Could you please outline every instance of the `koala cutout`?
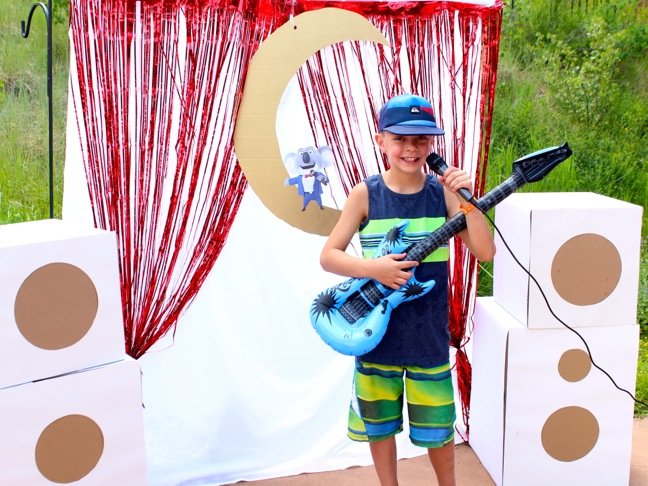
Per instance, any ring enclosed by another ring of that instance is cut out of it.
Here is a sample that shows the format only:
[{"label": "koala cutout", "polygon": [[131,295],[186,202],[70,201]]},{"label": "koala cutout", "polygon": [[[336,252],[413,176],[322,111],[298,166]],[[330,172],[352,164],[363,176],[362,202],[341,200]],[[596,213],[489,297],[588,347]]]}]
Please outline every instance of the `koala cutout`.
[{"label": "koala cutout", "polygon": [[284,161],[290,174],[296,174],[285,181],[285,185],[297,185],[298,195],[303,196],[303,205],[301,210],[304,211],[309,203],[313,201],[319,205],[320,209],[324,209],[322,204],[321,197],[323,191],[322,186],[328,185],[329,179],[321,170],[333,164],[334,157],[331,147],[323,146],[319,148],[309,146],[297,150],[286,155]]}]

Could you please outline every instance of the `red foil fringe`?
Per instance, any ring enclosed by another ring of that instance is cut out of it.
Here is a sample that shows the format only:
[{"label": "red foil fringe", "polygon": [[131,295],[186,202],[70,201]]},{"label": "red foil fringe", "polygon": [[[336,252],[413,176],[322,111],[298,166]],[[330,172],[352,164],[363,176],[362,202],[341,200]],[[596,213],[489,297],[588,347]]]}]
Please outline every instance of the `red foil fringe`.
[{"label": "red foil fringe", "polygon": [[[449,163],[461,167],[466,153],[466,136],[477,133],[478,163],[473,169],[476,195],[484,193],[497,69],[502,0],[485,5],[444,1],[197,0],[71,0],[70,25],[78,85],[72,92],[95,225],[117,232],[127,353],[137,359],[174,327],[183,310],[189,305],[220,254],[247,184],[233,153],[233,130],[246,70],[256,48],[275,28],[300,12],[328,7],[351,10],[367,17],[388,39],[392,48],[358,42],[342,43],[318,52],[297,73],[316,143],[333,147],[344,191],[348,191],[369,174],[386,169],[386,162],[371,144],[363,144],[359,134],[375,131],[377,111],[386,99],[407,89],[431,99],[437,113],[453,113],[440,121],[449,135],[436,149]],[[469,424],[470,364],[464,350],[476,285],[477,263],[461,244],[453,243],[450,277],[450,345],[456,348],[456,369],[465,425]],[[348,78],[348,63],[355,63],[362,74],[363,99],[350,98],[350,87],[358,81]],[[186,51],[179,52],[181,26],[186,25]],[[475,109],[478,126],[466,126]],[[448,73],[447,86],[441,86],[441,72]],[[356,110],[356,103],[365,103],[364,110]],[[450,99],[441,95],[449,87]],[[479,92],[477,103],[470,96]]]},{"label": "red foil fringe", "polygon": [[[179,317],[195,296],[223,248],[247,184],[233,152],[233,130],[244,78],[250,58],[261,41],[272,31],[280,2],[157,1],[75,0],[70,4],[71,36],[75,56],[78,87],[73,86],[73,97],[95,226],[117,232],[126,350],[134,359],[143,355],[152,345],[174,327]],[[183,21],[186,28],[186,52],[178,52]]]}]

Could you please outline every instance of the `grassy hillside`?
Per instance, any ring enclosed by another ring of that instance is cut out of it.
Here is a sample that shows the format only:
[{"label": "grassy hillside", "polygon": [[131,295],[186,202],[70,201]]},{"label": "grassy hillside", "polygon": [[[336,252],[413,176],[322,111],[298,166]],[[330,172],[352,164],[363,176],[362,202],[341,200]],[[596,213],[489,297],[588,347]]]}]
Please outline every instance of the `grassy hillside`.
[{"label": "grassy hillside", "polygon": [[[575,154],[541,182],[525,186],[520,192],[558,191],[594,192],[643,206],[644,212],[638,315],[642,335],[637,394],[642,401],[648,401],[648,236],[648,48],[648,4],[631,0],[584,2],[568,2],[557,0],[526,0],[512,2],[505,8],[502,35],[487,186],[491,188],[509,175],[512,161],[529,152],[567,141]],[[491,295],[491,266],[486,264],[480,276],[480,294]],[[636,414],[648,415],[648,408],[637,405]]]},{"label": "grassy hillside", "polygon": [[528,186],[526,190],[592,191],[648,207],[648,173],[647,169],[648,112],[648,9],[634,1],[598,2],[588,9],[569,8],[569,3],[555,0],[515,1],[515,8],[505,8],[492,141],[493,148],[489,178],[498,178],[501,165],[507,165],[510,159],[550,144],[567,140],[575,153],[570,161],[540,184]]},{"label": "grassy hillside", "polygon": [[[648,207],[648,4],[634,0],[566,2],[562,0],[518,0],[505,7],[487,186],[492,188],[509,175],[512,160],[535,150],[568,141],[574,152],[573,156],[541,182],[523,187],[522,191],[591,191]],[[46,57],[46,28],[42,11],[35,11],[30,37],[24,40],[20,34],[20,21],[26,19],[33,2],[25,0],[5,1],[0,11],[0,224],[48,217]],[[61,209],[67,97],[68,43],[64,1],[55,0],[57,21],[54,25],[55,214],[60,217]],[[638,312],[643,338],[637,392],[644,402],[648,399],[648,215],[644,214],[641,285]],[[491,295],[491,269],[487,264],[480,275],[480,295]],[[648,414],[648,409],[636,408],[638,414]]]},{"label": "grassy hillside", "polygon": [[[40,219],[49,217],[48,156],[47,42],[47,29],[43,12],[39,7],[34,13],[29,37],[25,39],[21,36],[21,19],[26,21],[33,1],[15,0],[3,2],[0,12],[0,223]],[[54,116],[55,214],[60,216],[61,208],[67,95],[68,55],[69,47],[66,27],[63,19],[53,27]]]}]

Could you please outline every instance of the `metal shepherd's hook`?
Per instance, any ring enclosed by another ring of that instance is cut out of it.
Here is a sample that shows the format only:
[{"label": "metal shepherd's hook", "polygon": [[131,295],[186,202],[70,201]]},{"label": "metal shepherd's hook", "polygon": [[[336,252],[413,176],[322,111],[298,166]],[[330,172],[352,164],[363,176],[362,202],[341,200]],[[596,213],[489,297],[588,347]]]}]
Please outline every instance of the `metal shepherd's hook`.
[{"label": "metal shepherd's hook", "polygon": [[33,14],[37,7],[41,7],[45,14],[47,26],[47,47],[48,51],[47,64],[47,84],[48,106],[49,117],[48,121],[49,133],[49,190],[50,220],[54,217],[54,186],[53,181],[54,177],[53,170],[53,94],[52,55],[52,0],[49,0],[47,5],[41,2],[34,4],[31,9],[28,16],[27,22],[21,21],[22,36],[26,39],[29,35],[30,29]]}]

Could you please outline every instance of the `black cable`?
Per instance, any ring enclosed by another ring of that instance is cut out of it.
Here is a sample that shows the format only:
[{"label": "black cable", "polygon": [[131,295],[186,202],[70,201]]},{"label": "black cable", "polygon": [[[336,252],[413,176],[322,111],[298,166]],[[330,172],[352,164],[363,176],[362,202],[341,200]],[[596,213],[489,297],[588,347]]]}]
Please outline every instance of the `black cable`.
[{"label": "black cable", "polygon": [[583,343],[585,347],[592,365],[609,378],[609,379],[616,388],[630,396],[633,401],[648,408],[648,403],[642,401],[638,399],[629,391],[619,386],[609,373],[597,364],[594,360],[588,344],[581,334],[558,317],[552,309],[546,296],[541,286],[534,276],[525,267],[517,258],[507,243],[502,234],[495,224],[492,218],[486,212],[481,210],[478,205],[474,205],[482,212],[492,225],[504,244],[506,248],[517,264],[531,279],[537,287],[540,292],[551,315],[555,318],[565,327],[577,335]]}]

